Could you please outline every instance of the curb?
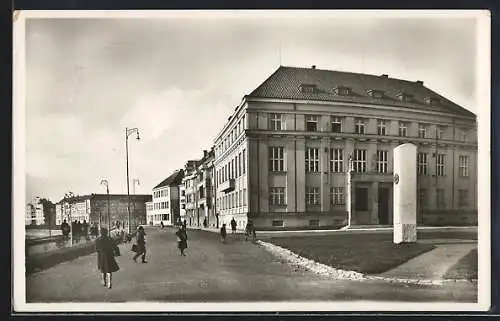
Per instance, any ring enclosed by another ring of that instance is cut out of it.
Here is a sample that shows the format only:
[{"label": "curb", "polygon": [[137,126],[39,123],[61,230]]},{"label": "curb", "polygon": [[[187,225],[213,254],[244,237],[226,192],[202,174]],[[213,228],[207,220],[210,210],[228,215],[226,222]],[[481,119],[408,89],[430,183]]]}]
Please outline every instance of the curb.
[{"label": "curb", "polygon": [[477,284],[477,280],[455,279],[441,279],[437,280],[421,279],[394,278],[363,274],[359,272],[339,269],[305,258],[289,250],[273,244],[259,240],[258,239],[257,244],[263,247],[270,253],[283,259],[288,263],[305,269],[320,275],[327,276],[331,278],[339,280],[360,281],[382,281],[390,283],[398,283],[418,285],[442,285],[452,283],[468,283]]}]

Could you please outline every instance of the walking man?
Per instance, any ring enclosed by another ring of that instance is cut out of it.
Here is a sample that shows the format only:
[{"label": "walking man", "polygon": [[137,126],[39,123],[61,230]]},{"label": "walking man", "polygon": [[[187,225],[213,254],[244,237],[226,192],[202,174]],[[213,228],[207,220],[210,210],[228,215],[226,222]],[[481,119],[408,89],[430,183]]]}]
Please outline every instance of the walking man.
[{"label": "walking man", "polygon": [[115,241],[108,236],[108,230],[105,228],[101,228],[101,235],[96,241],[96,245],[98,261],[98,268],[101,274],[102,284],[109,289],[112,287],[112,273],[118,271],[119,267],[114,257],[118,255],[119,251]]},{"label": "walking man", "polygon": [[185,256],[184,250],[187,248],[187,234],[186,230],[183,226],[179,226],[178,230],[176,233],[178,245],[179,251],[180,249],[180,254],[181,256]]},{"label": "walking man", "polygon": [[221,241],[224,243],[225,243],[225,241],[227,234],[226,228],[226,224],[224,223],[220,230]]}]

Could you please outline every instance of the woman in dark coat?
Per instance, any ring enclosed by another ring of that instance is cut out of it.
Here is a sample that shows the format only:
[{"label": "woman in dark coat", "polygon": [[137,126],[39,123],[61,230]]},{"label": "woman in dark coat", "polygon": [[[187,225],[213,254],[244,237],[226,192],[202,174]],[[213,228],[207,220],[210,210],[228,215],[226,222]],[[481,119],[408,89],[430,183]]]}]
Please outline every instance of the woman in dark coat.
[{"label": "woman in dark coat", "polygon": [[102,281],[103,285],[108,288],[111,288],[112,284],[112,273],[118,271],[119,267],[114,257],[119,251],[115,242],[115,241],[108,236],[108,230],[105,228],[101,228],[101,235],[96,241],[96,245],[98,260],[98,268],[101,273]]},{"label": "woman in dark coat", "polygon": [[185,256],[184,250],[187,248],[187,234],[186,229],[182,226],[183,227],[179,227],[178,231],[176,233],[178,245],[178,247],[180,250],[180,254],[183,256]]},{"label": "woman in dark coat", "polygon": [[136,240],[137,248],[138,250],[136,254],[133,258],[135,262],[137,258],[142,255],[142,263],[148,263],[145,259],[146,255],[145,234],[144,228],[140,225],[136,233]]}]

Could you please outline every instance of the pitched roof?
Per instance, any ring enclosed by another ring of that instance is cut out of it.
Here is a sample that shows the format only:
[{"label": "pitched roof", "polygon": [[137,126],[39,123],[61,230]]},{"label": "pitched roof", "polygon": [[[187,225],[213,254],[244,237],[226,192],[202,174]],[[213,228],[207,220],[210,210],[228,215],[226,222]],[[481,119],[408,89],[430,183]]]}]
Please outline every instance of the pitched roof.
[{"label": "pitched roof", "polygon": [[[383,76],[307,68],[280,66],[274,73],[252,92],[247,97],[286,99],[329,101],[364,103],[398,106],[424,110],[431,110],[467,116],[476,117],[473,113],[449,100],[426,87],[420,82],[397,79]],[[346,96],[336,95],[333,89],[338,86],[351,88],[351,94]],[[408,94],[413,96],[412,102],[402,102],[397,98],[400,93]],[[383,98],[374,98],[368,94],[368,90],[379,90],[383,92]],[[440,103],[436,105],[429,105],[424,100],[429,97],[440,98]],[[316,90],[309,92],[300,90],[300,85],[316,85]]]},{"label": "pitched roof", "polygon": [[182,170],[178,170],[172,174],[160,183],[153,188],[154,189],[161,187],[168,186],[176,186],[180,184],[184,175],[184,171]]}]

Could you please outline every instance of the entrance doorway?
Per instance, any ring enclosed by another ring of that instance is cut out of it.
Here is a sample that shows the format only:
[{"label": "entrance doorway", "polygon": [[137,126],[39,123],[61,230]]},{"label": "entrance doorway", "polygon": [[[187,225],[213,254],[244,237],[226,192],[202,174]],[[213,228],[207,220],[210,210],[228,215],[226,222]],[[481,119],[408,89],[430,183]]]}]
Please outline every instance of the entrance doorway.
[{"label": "entrance doorway", "polygon": [[389,208],[390,188],[384,187],[380,187],[378,191],[378,214],[379,224],[384,225],[390,224],[389,223]]}]

